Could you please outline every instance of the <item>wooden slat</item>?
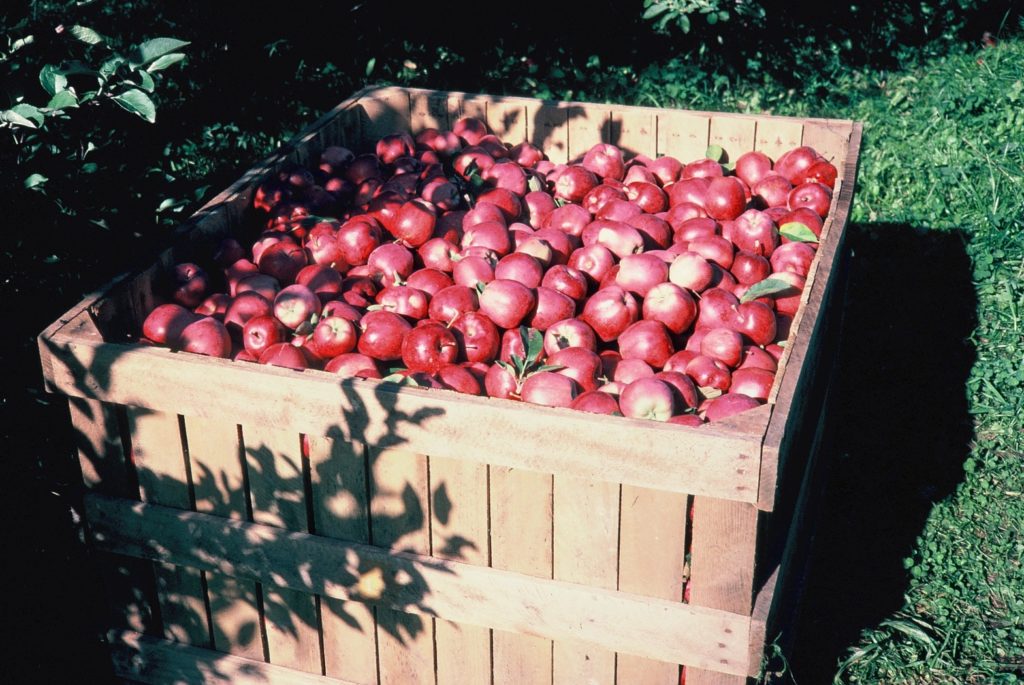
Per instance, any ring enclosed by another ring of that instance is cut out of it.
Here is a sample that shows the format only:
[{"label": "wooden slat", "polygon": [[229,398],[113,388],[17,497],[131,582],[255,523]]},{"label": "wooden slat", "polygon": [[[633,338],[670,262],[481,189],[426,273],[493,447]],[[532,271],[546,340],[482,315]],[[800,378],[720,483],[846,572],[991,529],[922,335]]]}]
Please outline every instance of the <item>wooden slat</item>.
[{"label": "wooden slat", "polygon": [[[247,504],[248,500],[244,480],[244,456],[239,438],[237,424],[221,423],[185,416],[186,441],[191,468],[194,498],[196,511],[239,520],[248,519]],[[212,627],[213,647],[220,651],[260,661],[265,660],[261,622],[257,604],[256,583],[210,572],[205,578]]]},{"label": "wooden slat", "polygon": [[[555,477],[553,491],[554,548],[553,555],[554,578],[600,588],[615,589],[617,584],[620,485],[571,478]],[[598,685],[613,685],[615,681],[615,651],[584,644],[567,642],[555,642],[553,654],[553,682],[560,685],[583,682]]]},{"label": "wooden slat", "polygon": [[396,90],[381,90],[373,93],[373,97],[360,99],[359,106],[364,114],[361,120],[361,138],[364,143],[372,142],[386,135],[409,130],[410,122],[410,105],[408,95]]},{"label": "wooden slat", "polygon": [[527,108],[522,102],[508,101],[499,98],[487,103],[487,121],[489,129],[504,142],[514,145],[529,140],[529,112]]},{"label": "wooden slat", "polygon": [[[694,606],[725,610],[750,616],[753,604],[753,590],[758,510],[754,505],[699,497],[694,499],[693,542],[691,549],[691,589],[690,603]],[[745,685],[746,674],[727,674],[726,669],[715,668],[712,672],[695,664],[687,664],[687,684],[692,685]]]},{"label": "wooden slat", "polygon": [[270,682],[279,685],[356,685],[352,682],[294,670],[235,655],[230,655],[164,640],[158,640],[133,632],[120,632],[109,635],[115,676],[148,685],[165,685],[169,683],[181,683],[211,685],[265,685]]},{"label": "wooden slat", "polygon": [[[835,164],[840,171],[847,161],[847,154],[851,147],[852,126],[847,122],[809,122],[804,124],[802,140],[802,144],[813,148],[820,154]],[[858,145],[853,149],[860,149]]]},{"label": "wooden slat", "polygon": [[[489,566],[488,468],[483,465],[433,456],[430,460],[432,556],[480,566]],[[438,685],[460,685],[464,683],[489,683],[491,676],[491,632],[488,628],[436,619],[435,624],[435,643]]]},{"label": "wooden slat", "polygon": [[799,120],[791,120],[776,118],[765,118],[757,122],[754,149],[765,153],[774,161],[784,153],[801,145],[803,126]]},{"label": "wooden slat", "polygon": [[[370,449],[371,542],[378,547],[428,555],[430,550],[428,461],[425,456],[396,449],[376,450]],[[398,685],[434,682],[433,623],[429,618],[386,607],[377,607],[377,630],[378,660],[381,683]]]},{"label": "wooden slat", "polygon": [[449,118],[448,97],[443,94],[434,94],[418,93],[411,96],[411,112],[410,121],[411,131],[414,135],[425,129],[430,128],[445,130],[450,128]]},{"label": "wooden slat", "polygon": [[628,111],[612,110],[609,124],[610,132],[605,136],[605,140],[620,147],[628,159],[640,153],[653,159],[657,154],[657,118],[651,111]]},{"label": "wooden slat", "polygon": [[[552,477],[544,475],[500,467],[490,467],[491,553],[493,567],[543,578],[551,578],[553,571],[552,526]],[[537,635],[523,635],[524,627],[515,632],[496,629],[493,634],[493,681],[495,685],[512,685],[526,682],[541,685],[552,682],[552,642]]]},{"label": "wooden slat", "polygon": [[[326,438],[307,437],[312,482],[314,527],[317,535],[363,543],[370,543],[368,499],[364,449],[362,445]],[[321,616],[323,635],[325,669],[326,675],[370,684],[377,681],[376,620],[372,607],[359,602],[350,602],[326,597],[321,600]]]},{"label": "wooden slat", "polygon": [[487,121],[487,107],[489,102],[489,98],[483,97],[464,97],[457,100],[458,106],[459,118],[466,117],[473,117],[485,122]]},{"label": "wooden slat", "polygon": [[[111,496],[138,498],[138,488],[130,474],[121,441],[115,408],[96,401],[77,398],[70,398],[69,408],[74,440],[86,490]],[[159,631],[159,622],[154,610],[157,602],[152,563],[138,559],[99,555],[96,560],[97,571],[106,595],[110,624],[116,628],[152,633]]]},{"label": "wooden slat", "polygon": [[610,111],[593,107],[572,107],[567,109],[568,143],[568,156],[571,161],[581,161],[586,152],[593,146],[602,142],[602,138],[607,135],[610,118]]},{"label": "wooden slat", "polygon": [[659,112],[657,119],[657,143],[659,156],[673,156],[685,164],[691,161],[704,158],[708,146],[710,117],[682,112]]},{"label": "wooden slat", "polygon": [[[305,484],[299,435],[245,423],[242,430],[246,459],[246,469],[250,492],[252,517],[255,522],[291,531],[308,532]],[[320,637],[315,596],[309,592],[264,585],[261,591],[269,662],[312,673],[321,673]]]},{"label": "wooden slat", "polygon": [[734,161],[743,153],[754,149],[755,137],[755,122],[752,120],[727,116],[712,116],[710,123],[709,144],[718,145],[727,153],[724,161]]},{"label": "wooden slat", "polygon": [[[684,495],[623,485],[621,497],[621,513],[618,588],[623,591],[674,601],[682,601],[684,559],[686,544],[686,524],[688,498]],[[617,660],[617,679],[619,683],[629,683],[633,685],[677,685],[679,665],[620,653]]]},{"label": "wooden slat", "polygon": [[[344,380],[323,372],[293,370],[172,353],[164,349],[112,344],[94,344],[55,335],[55,348],[62,356],[53,359],[51,385],[73,395],[83,394],[140,407],[173,407],[177,412],[315,435],[336,434],[373,445],[402,445],[402,449],[483,463],[750,502],[756,501],[761,433],[749,434],[707,426],[695,429],[648,421],[601,417],[566,409],[539,408],[511,401],[471,397],[448,391],[405,388],[373,381]],[[492,452],[480,450],[471,435],[485,434],[503,449]],[[100,386],[84,368],[103,368],[105,382]]]},{"label": "wooden slat", "polygon": [[[85,500],[94,545],[106,551],[221,572],[341,599],[355,599],[414,613],[550,639],[581,641],[646,657],[740,674],[747,672],[750,616],[538,577],[347,542],[255,524],[91,494]],[[359,569],[376,569],[376,583],[366,583],[367,572]]]},{"label": "wooden slat", "polygon": [[533,125],[530,129],[532,143],[544,151],[550,160],[555,163],[565,163],[570,160],[567,121],[568,109],[564,107],[542,105],[537,108],[534,115]]},{"label": "wooden slat", "polygon": [[[184,509],[191,508],[190,483],[177,415],[128,407],[127,412],[133,462],[136,468],[142,501]],[[164,635],[168,639],[199,646],[207,646],[211,643],[201,574],[194,569],[156,563],[154,570]]]}]

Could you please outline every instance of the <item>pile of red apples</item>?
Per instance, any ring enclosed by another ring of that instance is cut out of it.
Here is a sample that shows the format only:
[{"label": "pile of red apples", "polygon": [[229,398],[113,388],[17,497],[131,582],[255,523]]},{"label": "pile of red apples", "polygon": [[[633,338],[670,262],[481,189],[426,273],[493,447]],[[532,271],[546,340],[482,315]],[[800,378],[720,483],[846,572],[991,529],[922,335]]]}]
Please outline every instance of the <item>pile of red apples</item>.
[{"label": "pile of red apples", "polygon": [[718,420],[763,404],[769,395],[831,201],[837,169],[808,146],[792,149],[773,160],[759,151],[745,152],[726,164],[721,149],[709,148],[706,158],[684,163],[672,157],[631,156],[612,144],[597,144],[575,163],[555,165],[533,143],[505,144],[478,119],[462,118],[450,131],[428,130],[383,136],[373,151],[360,154],[338,146],[323,149],[316,168],[286,167],[254,191],[255,239],[246,247],[233,238],[224,240],[208,264],[178,263],[163,290],[166,301],[148,315],[141,330],[145,341],[183,351],[295,369],[320,369],[331,373],[599,413],[693,425]]}]

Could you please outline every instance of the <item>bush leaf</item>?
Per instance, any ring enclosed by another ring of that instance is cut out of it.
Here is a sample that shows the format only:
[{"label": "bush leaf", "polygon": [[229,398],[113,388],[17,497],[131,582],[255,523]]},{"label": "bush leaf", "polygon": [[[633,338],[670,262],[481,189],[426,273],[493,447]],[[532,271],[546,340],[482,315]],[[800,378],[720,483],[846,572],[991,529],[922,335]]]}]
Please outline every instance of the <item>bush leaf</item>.
[{"label": "bush leaf", "polygon": [[43,124],[44,120],[44,115],[39,109],[32,105],[25,103],[21,103],[10,109],[3,112],[2,115],[3,120],[13,124],[30,128],[37,128]]},{"label": "bush leaf", "polygon": [[652,19],[657,16],[668,10],[668,5],[661,3],[654,3],[644,12],[643,19],[647,20]]},{"label": "bush leaf", "polygon": [[79,107],[78,99],[72,91],[64,90],[55,94],[47,104],[45,108],[53,110],[59,110],[71,107]]},{"label": "bush leaf", "polygon": [[113,97],[113,100],[124,109],[137,115],[151,123],[155,123],[156,113],[155,105],[146,93],[137,89],[132,89]]},{"label": "bush leaf", "polygon": [[779,231],[781,235],[794,242],[803,242],[818,243],[819,240],[812,230],[802,223],[798,222],[789,222],[779,227]]},{"label": "bush leaf", "polygon": [[71,35],[78,40],[84,43],[92,45],[102,43],[104,39],[98,32],[90,28],[79,25],[73,25],[67,30]]},{"label": "bush leaf", "polygon": [[163,37],[160,37],[148,40],[135,47],[129,54],[129,58],[130,64],[134,67],[140,66],[148,64],[169,53],[175,52],[188,45],[188,42],[173,38]]},{"label": "bush leaf", "polygon": [[140,79],[140,87],[144,90],[151,93],[155,88],[155,83],[152,77],[147,71],[138,71],[137,73]]},{"label": "bush leaf", "polygon": [[38,173],[33,173],[24,180],[24,187],[27,189],[35,189],[45,184],[48,180],[48,178]]},{"label": "bush leaf", "polygon": [[39,77],[40,83],[49,95],[52,96],[66,89],[67,85],[67,77],[54,65],[47,64],[40,70]]},{"label": "bush leaf", "polygon": [[146,71],[151,73],[165,69],[185,59],[186,55],[183,53],[177,52],[164,55],[156,59],[147,67]]},{"label": "bush leaf", "polygon": [[789,283],[783,280],[775,278],[768,278],[751,286],[740,299],[741,303],[749,302],[765,296],[775,296],[783,294],[795,294],[795,288]]}]

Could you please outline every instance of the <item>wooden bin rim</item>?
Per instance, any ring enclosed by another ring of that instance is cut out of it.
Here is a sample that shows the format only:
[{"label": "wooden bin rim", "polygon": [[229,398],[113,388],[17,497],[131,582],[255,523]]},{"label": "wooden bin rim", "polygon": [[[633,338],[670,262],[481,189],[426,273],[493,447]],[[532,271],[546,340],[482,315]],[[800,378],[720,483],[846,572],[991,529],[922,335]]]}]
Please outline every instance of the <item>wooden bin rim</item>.
[{"label": "wooden bin rim", "polygon": [[[477,410],[493,417],[499,411],[513,415],[519,427],[565,422],[585,434],[608,436],[621,432],[630,447],[667,447],[706,464],[718,459],[726,461],[714,483],[695,482],[690,489],[669,484],[666,488],[754,503],[766,511],[774,507],[775,475],[771,462],[777,455],[785,429],[786,413],[797,383],[813,320],[800,327],[809,301],[820,301],[851,204],[862,125],[848,120],[692,112],[709,116],[759,120],[772,119],[819,123],[848,136],[849,145],[815,264],[804,288],[803,301],[768,404],[700,429],[617,417],[609,419],[579,412],[531,406],[505,400],[469,397],[448,391],[407,388],[372,380],[344,379],[316,370],[296,371],[177,353],[161,349],[104,340],[95,322],[118,291],[129,287],[145,268],[122,275],[81,300],[40,334],[39,341],[46,390],[92,399],[202,416],[232,418],[232,406],[207,406],[211,378],[237,390],[264,378],[287,384],[294,399],[308,389],[321,398],[315,409],[336,406],[340,397],[352,394],[364,401],[372,397],[427,413],[432,406],[470,416]],[[252,187],[338,115],[368,99],[397,95],[484,98],[496,102],[520,102],[553,107],[596,107],[616,111],[665,112],[657,108],[559,101],[394,87],[368,87],[355,93],[254,167],[198,211],[176,231],[176,244],[162,253],[162,257],[181,247],[193,230],[226,210],[230,200]],[[96,379],[82,380],[83,360],[115,364],[138,375],[135,382],[107,385]],[[183,403],[181,394],[145,390],[154,369],[165,369],[165,380],[190,379],[192,395],[201,395]],[[303,417],[292,410],[288,427],[306,432],[334,430],[320,418]],[[234,405],[247,420],[267,420],[282,404],[267,396],[268,407]],[[665,485],[647,476],[637,479],[628,465],[607,475],[645,486]],[[550,472],[542,459],[516,458],[510,465]],[[438,445],[450,445],[451,435],[433,440]],[[655,437],[652,444],[641,438],[644,434]],[[660,466],[673,466],[672,458],[665,459]]]}]

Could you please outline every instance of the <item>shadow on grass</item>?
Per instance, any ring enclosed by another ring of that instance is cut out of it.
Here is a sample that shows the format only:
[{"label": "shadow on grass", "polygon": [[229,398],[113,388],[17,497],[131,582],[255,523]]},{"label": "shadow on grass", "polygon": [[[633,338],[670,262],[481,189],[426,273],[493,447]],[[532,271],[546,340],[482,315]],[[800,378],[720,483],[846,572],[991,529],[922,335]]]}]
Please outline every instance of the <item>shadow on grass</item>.
[{"label": "shadow on grass", "polygon": [[902,606],[910,575],[902,561],[912,553],[934,503],[950,495],[963,478],[963,467],[973,435],[965,384],[976,354],[968,338],[976,325],[976,302],[963,231],[940,232],[902,225],[868,224],[850,226],[848,240],[853,253],[844,330],[837,377],[831,468],[823,497],[789,664],[792,678],[801,685],[831,682],[841,661],[862,631],[873,627]]}]

